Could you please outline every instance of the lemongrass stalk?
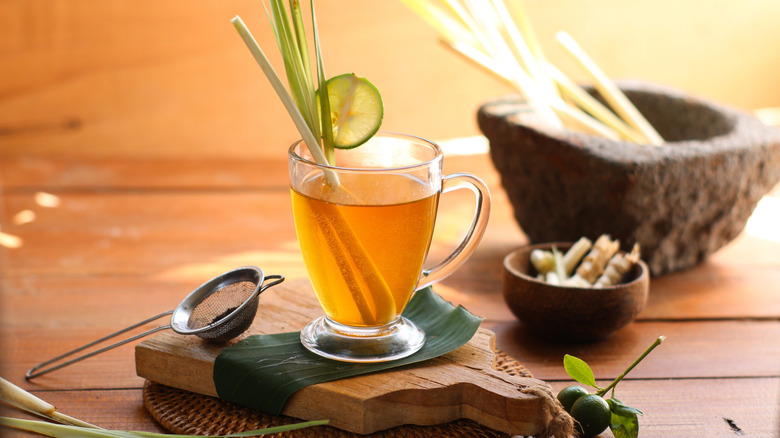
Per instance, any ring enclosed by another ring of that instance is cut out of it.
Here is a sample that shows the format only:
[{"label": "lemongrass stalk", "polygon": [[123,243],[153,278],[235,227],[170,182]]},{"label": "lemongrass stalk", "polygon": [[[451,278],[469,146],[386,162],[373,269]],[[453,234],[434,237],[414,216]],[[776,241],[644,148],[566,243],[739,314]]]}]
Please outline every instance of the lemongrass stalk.
[{"label": "lemongrass stalk", "polygon": [[299,0],[290,0],[290,8],[293,26],[295,33],[298,51],[300,54],[301,60],[303,64],[303,70],[307,75],[306,79],[307,83],[312,84],[314,83],[311,74],[312,69],[311,68],[309,57],[308,45],[305,32],[300,4]]},{"label": "lemongrass stalk", "polygon": [[271,0],[271,11],[274,18],[271,22],[273,31],[277,36],[277,40],[284,64],[290,91],[295,102],[304,119],[315,137],[319,140],[319,121],[314,102],[312,84],[310,79],[311,73],[307,71],[293,27],[288,18],[288,13],[284,4],[283,0]]},{"label": "lemongrass stalk", "polygon": [[[583,112],[578,108],[568,104],[559,98],[552,96],[548,98],[549,105],[556,113],[561,122],[569,129],[615,140],[619,140],[619,135],[613,130]],[[497,63],[491,58],[475,48],[462,43],[444,41],[446,46],[473,63],[504,80],[514,87],[518,85],[512,76],[505,70],[503,65]]]},{"label": "lemongrass stalk", "polygon": [[[328,203],[323,203],[320,208],[330,210],[323,214],[312,214],[325,238],[330,242],[329,247],[334,257],[355,304],[365,323],[370,325],[378,323],[382,320],[387,320],[396,314],[396,304],[391,291],[384,278],[367,251],[336,207]],[[373,300],[374,312],[369,306],[369,300]],[[362,267],[358,269],[350,269],[350,265]],[[363,293],[369,290],[370,294]],[[384,314],[380,315],[381,310]]]},{"label": "lemongrass stalk", "polygon": [[651,144],[659,146],[665,143],[663,139],[629,100],[569,34],[560,30],[555,36],[558,41],[566,50],[584,69],[593,78],[595,86],[618,114],[632,127],[645,135]]},{"label": "lemongrass stalk", "polygon": [[518,27],[533,57],[540,66],[547,64],[546,57],[537,36],[534,28],[523,6],[523,0],[515,0],[509,2],[508,12],[513,21]]},{"label": "lemongrass stalk", "polygon": [[250,437],[261,435],[278,433],[327,424],[329,420],[317,420],[242,432],[226,435],[191,435],[169,434],[139,431],[122,431],[92,428],[58,424],[54,424],[46,422],[6,417],[0,417],[0,426],[38,433],[42,435],[58,438],[104,438],[108,437],[121,438],[137,438],[141,437],[150,438],[217,438]]},{"label": "lemongrass stalk", "polygon": [[313,4],[313,0],[310,0],[312,19],[312,27],[315,47],[317,74],[320,93],[319,99],[320,105],[320,117],[323,143],[323,147],[326,158],[331,164],[335,164],[335,155],[333,135],[331,111],[323,60],[317,25],[316,16]]},{"label": "lemongrass stalk", "polygon": [[616,141],[620,140],[620,135],[612,129],[598,120],[592,117],[578,108],[558,98],[550,99],[550,106],[566,126],[572,130],[602,137]]},{"label": "lemongrass stalk", "polygon": [[[467,2],[468,9],[456,0],[441,0],[441,4],[445,6],[455,18],[449,20],[449,16],[427,2],[410,0],[404,0],[411,8],[434,26],[455,50],[486,68],[495,72],[501,77],[509,81],[512,86],[524,94],[534,111],[548,124],[554,127],[561,127],[561,121],[549,105],[548,99],[533,80],[516,60],[507,44],[496,30],[494,25],[498,19],[495,12],[488,13],[482,3]],[[487,62],[490,57],[494,62]],[[485,52],[485,56],[478,55]],[[496,67],[501,63],[503,67]]]},{"label": "lemongrass stalk", "polygon": [[515,82],[512,80],[511,76],[502,65],[486,54],[470,45],[462,42],[447,40],[442,40],[445,46],[464,58],[480,67],[504,80],[508,85],[515,86]]},{"label": "lemongrass stalk", "polygon": [[[290,9],[292,20],[292,26],[295,32],[295,49],[294,54],[298,57],[303,76],[303,82],[305,82],[305,97],[307,108],[311,115],[312,125],[312,130],[317,138],[320,138],[320,123],[319,110],[317,104],[315,84],[310,63],[308,45],[303,24],[302,12],[299,0],[290,0]],[[331,164],[333,164],[331,157],[328,157]],[[316,36],[316,29],[313,34]],[[314,9],[312,5],[312,14]]]},{"label": "lemongrass stalk", "polygon": [[433,3],[439,3],[425,0],[400,0],[405,4],[414,12],[443,36],[446,40],[453,41],[462,41],[472,46],[478,43],[474,36],[461,20],[449,13],[443,8]]},{"label": "lemongrass stalk", "polygon": [[561,71],[551,64],[547,64],[547,68],[551,76],[562,90],[566,96],[594,117],[620,134],[623,139],[638,143],[644,143],[649,140],[642,134],[631,127],[578,85],[569,78]]},{"label": "lemongrass stalk", "polygon": [[552,96],[560,96],[552,80],[542,66],[544,65],[536,59],[528,44],[515,23],[503,0],[492,0],[495,9],[498,17],[511,43],[510,48],[514,49],[513,52],[519,55],[519,59],[536,83]]},{"label": "lemongrass stalk", "polygon": [[58,412],[54,406],[4,379],[0,377],[0,401],[25,411],[45,417],[63,424],[99,429],[101,428]]},{"label": "lemongrass stalk", "polygon": [[[279,97],[316,162],[322,165],[330,165],[320,146],[318,141],[309,127],[278,76],[262,50],[252,35],[239,16],[237,16],[231,20],[237,30]],[[339,185],[338,175],[331,171],[326,171],[325,175],[328,182],[331,186],[336,187]]]},{"label": "lemongrass stalk", "polygon": [[562,122],[550,104],[550,97],[535,83],[533,79],[522,67],[515,58],[507,44],[496,28],[498,18],[489,3],[472,0],[466,0],[468,11],[462,8],[453,0],[446,0],[461,15],[464,20],[488,53],[492,57],[499,62],[503,62],[510,73],[517,88],[524,94],[535,111],[544,122],[555,128],[562,128]]}]

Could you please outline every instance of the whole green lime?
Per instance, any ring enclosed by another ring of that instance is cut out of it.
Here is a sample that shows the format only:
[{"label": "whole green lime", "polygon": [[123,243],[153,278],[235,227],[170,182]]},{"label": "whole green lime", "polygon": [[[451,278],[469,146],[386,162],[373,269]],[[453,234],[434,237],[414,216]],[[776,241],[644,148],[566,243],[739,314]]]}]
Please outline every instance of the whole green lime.
[{"label": "whole green lime", "polygon": [[572,385],[563,389],[558,393],[557,398],[567,412],[571,413],[571,409],[576,400],[583,396],[588,394],[586,389],[578,385]]},{"label": "whole green lime", "polygon": [[581,434],[586,437],[592,437],[601,433],[609,426],[611,418],[611,412],[608,403],[601,397],[595,394],[590,394],[581,397],[575,401],[571,409],[571,415],[577,422]]}]

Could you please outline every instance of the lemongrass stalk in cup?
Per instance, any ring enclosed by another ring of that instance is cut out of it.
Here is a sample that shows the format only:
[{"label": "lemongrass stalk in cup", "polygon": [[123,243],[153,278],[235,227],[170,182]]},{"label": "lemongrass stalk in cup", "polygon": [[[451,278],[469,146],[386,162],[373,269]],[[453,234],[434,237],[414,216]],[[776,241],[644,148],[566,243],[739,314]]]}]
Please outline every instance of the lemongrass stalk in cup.
[{"label": "lemongrass stalk in cup", "polygon": [[[249,30],[243,22],[240,17],[236,16],[232,22],[243,39],[245,43],[253,55],[286,109],[300,134],[316,161],[322,164],[328,164],[328,161],[323,151],[319,146],[319,142],[316,138],[312,130],[304,119],[299,109],[288,92],[271,64]],[[337,177],[334,175],[328,181],[333,185],[338,185]]]},{"label": "lemongrass stalk in cup", "polygon": [[[286,89],[262,50],[240,17],[236,16],[232,22],[284,105],[315,162],[324,166],[323,171],[327,184],[333,189],[342,191],[354,198],[354,194],[341,184],[336,172],[327,166],[335,166],[335,143],[329,83],[340,84],[347,80],[351,92],[359,85],[366,86],[354,75],[341,75],[326,81],[314,7],[311,1],[312,32],[315,49],[317,76],[317,88],[312,71],[306,34],[303,23],[302,13],[299,1],[291,1],[289,15],[282,0],[271,0],[270,5],[266,10],[276,41],[284,62],[286,76],[290,92]],[[330,215],[319,220],[317,224],[322,232],[341,242],[348,250],[338,253],[341,259],[359,260],[365,252],[350,226],[337,210]],[[359,275],[364,283],[371,284],[377,296],[389,300],[390,294],[387,283],[373,264],[369,263],[365,272],[351,273],[341,273],[352,277]],[[369,320],[374,318],[359,289],[352,288],[350,292],[361,314]],[[347,146],[354,147],[367,140],[377,131],[381,116],[376,122],[376,128]],[[378,91],[371,86],[378,99]],[[349,112],[347,108],[340,108],[344,112]],[[349,105],[348,98],[344,105]],[[381,101],[379,110],[381,115]]]}]

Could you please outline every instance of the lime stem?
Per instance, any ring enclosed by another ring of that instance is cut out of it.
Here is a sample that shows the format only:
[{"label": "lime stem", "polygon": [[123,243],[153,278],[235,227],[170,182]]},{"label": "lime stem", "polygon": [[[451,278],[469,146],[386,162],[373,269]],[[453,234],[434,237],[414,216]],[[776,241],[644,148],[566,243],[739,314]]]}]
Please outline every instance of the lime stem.
[{"label": "lime stem", "polygon": [[625,371],[614,380],[606,387],[600,390],[595,394],[602,396],[615,387],[619,381],[620,381],[640,362],[655,348],[662,343],[666,336],[659,336],[644,352],[644,353],[637,358]]}]

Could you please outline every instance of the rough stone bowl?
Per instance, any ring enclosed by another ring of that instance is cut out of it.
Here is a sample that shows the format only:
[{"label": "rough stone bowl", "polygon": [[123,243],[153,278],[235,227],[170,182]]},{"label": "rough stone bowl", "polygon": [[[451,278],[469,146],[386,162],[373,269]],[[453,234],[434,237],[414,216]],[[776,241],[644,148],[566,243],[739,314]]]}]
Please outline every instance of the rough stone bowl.
[{"label": "rough stone bowl", "polygon": [[554,245],[563,252],[570,247],[572,243],[548,243],[522,247],[507,255],[504,260],[503,296],[509,308],[531,334],[551,341],[582,342],[601,340],[631,323],[645,307],[649,291],[650,275],[647,265],[640,260],[626,276],[623,283],[599,289],[593,289],[557,286],[548,284],[535,278],[535,272],[530,262],[530,252],[537,248],[548,250]]},{"label": "rough stone bowl", "polygon": [[738,235],[758,202],[780,179],[780,129],[766,126],[750,115],[660,86],[637,82],[620,82],[620,88],[667,142],[663,147],[620,142],[564,130],[554,131],[540,124],[536,116],[519,97],[510,97],[486,103],[478,111],[478,126],[489,140],[491,157],[514,210],[516,220],[531,242],[574,241],[584,236],[593,239],[604,233],[619,239],[623,248],[637,242],[652,274],[657,275],[693,267]]}]

